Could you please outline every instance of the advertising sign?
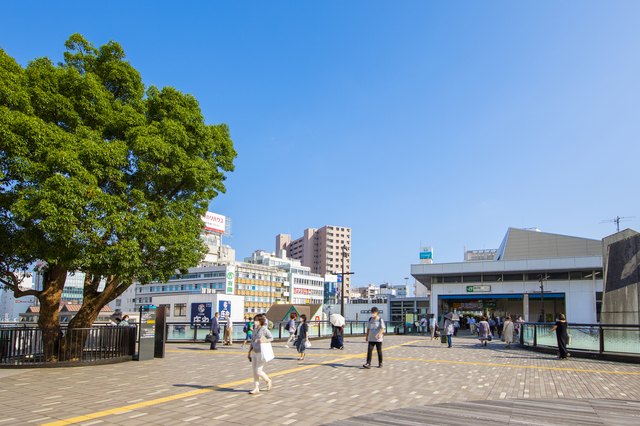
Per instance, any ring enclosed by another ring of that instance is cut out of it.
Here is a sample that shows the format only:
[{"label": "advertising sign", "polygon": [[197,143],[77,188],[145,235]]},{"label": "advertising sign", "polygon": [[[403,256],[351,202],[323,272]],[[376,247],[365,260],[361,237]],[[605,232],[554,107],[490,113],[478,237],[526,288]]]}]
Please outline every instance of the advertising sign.
[{"label": "advertising sign", "polygon": [[420,259],[433,259],[433,251],[432,247],[423,247],[420,252]]},{"label": "advertising sign", "polygon": [[205,225],[205,229],[212,231],[221,233],[225,233],[225,216],[210,212],[208,212],[201,218]]},{"label": "advertising sign", "polygon": [[227,315],[230,316],[231,312],[231,301],[226,301],[220,300],[219,302],[219,306],[218,311],[220,315],[220,318],[223,319],[227,317]]},{"label": "advertising sign", "polygon": [[235,282],[235,276],[234,267],[227,267],[226,270],[226,278],[225,293],[228,294],[234,294]]},{"label": "advertising sign", "polygon": [[212,303],[192,303],[191,314],[191,321],[197,325],[201,325],[205,327],[209,327],[210,319],[212,315]]}]

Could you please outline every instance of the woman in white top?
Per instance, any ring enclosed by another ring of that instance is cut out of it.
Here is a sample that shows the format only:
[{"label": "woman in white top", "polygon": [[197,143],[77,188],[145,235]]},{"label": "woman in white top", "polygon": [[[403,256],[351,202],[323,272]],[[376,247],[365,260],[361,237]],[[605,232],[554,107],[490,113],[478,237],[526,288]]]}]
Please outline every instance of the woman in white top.
[{"label": "woman in white top", "polygon": [[254,317],[256,323],[256,327],[253,333],[249,351],[248,358],[252,363],[254,378],[254,389],[248,393],[252,394],[252,395],[260,392],[259,385],[259,378],[263,378],[267,383],[267,390],[272,389],[272,381],[263,371],[263,365],[264,363],[261,356],[261,351],[260,344],[273,341],[273,337],[266,326],[266,318],[263,314],[259,314]]},{"label": "woman in white top", "polygon": [[503,327],[503,331],[502,338],[505,342],[506,344],[506,348],[510,348],[510,344],[513,343],[514,339],[514,335],[515,327],[514,323],[509,316],[507,316],[504,323]]}]

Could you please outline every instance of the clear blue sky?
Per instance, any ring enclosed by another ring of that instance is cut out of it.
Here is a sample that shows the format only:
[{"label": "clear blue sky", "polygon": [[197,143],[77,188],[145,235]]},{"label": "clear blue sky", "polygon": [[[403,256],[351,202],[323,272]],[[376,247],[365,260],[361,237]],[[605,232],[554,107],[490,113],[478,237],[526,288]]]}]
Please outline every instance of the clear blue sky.
[{"label": "clear blue sky", "polygon": [[640,1],[418,1],[367,1],[189,2],[3,2],[0,46],[24,65],[33,57],[46,56],[61,61],[65,38],[77,31],[99,46],[112,39],[120,43],[147,85],[172,86],[197,97],[208,123],[228,123],[238,155],[236,169],[227,179],[227,193],[213,200],[209,210],[232,217],[234,237],[225,241],[234,247],[240,260],[256,249],[272,251],[279,232],[301,237],[303,229],[331,224],[353,228],[353,286],[385,282],[404,283],[421,245],[434,245],[435,262],[462,261],[463,249],[497,248],[508,227],[537,227],[546,232],[599,239],[616,231],[614,224],[599,223],[620,216],[636,216],[622,225],[640,230],[639,164],[640,156]]}]

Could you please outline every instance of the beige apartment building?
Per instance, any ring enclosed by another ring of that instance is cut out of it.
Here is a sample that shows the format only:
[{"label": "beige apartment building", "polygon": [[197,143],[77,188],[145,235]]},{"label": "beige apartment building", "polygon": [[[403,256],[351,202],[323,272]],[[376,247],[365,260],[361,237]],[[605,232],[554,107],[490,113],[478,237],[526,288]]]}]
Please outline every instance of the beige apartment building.
[{"label": "beige apartment building", "polygon": [[[344,260],[344,272],[350,272],[351,248],[351,229],[349,228],[328,225],[318,229],[310,228],[305,230],[302,237],[292,241],[290,234],[280,234],[276,236],[276,253],[286,249],[287,257],[300,260],[303,266],[311,267],[311,272],[323,276],[329,274],[342,272],[342,247],[346,246],[347,256]],[[344,297],[348,299],[350,295],[350,274],[344,277],[345,283],[345,292]]]}]

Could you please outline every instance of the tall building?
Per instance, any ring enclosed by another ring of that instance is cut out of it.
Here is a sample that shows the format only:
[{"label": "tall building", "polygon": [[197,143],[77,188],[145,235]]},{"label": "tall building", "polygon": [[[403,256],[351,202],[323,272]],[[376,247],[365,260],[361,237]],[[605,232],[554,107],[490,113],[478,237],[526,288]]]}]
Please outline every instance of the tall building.
[{"label": "tall building", "polygon": [[[4,289],[0,289],[0,323],[5,322],[12,322],[19,321],[19,315],[27,311],[28,308],[35,305],[35,296],[26,296],[16,299],[12,290]],[[23,290],[27,290],[35,288],[31,277],[25,277],[20,287]]]},{"label": "tall building", "polygon": [[[310,268],[310,272],[324,276],[331,274],[342,273],[343,262],[345,272],[351,272],[351,229],[349,228],[328,225],[318,229],[310,228],[305,230],[302,237],[292,241],[290,234],[280,234],[276,236],[276,253],[286,249],[286,257],[300,260],[302,265]],[[343,278],[345,286],[344,298],[349,299],[351,282],[350,275],[346,274]],[[343,258],[343,250],[348,255]]]}]

